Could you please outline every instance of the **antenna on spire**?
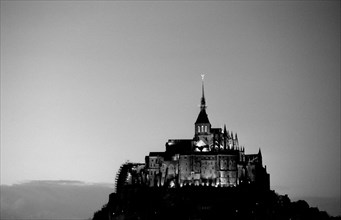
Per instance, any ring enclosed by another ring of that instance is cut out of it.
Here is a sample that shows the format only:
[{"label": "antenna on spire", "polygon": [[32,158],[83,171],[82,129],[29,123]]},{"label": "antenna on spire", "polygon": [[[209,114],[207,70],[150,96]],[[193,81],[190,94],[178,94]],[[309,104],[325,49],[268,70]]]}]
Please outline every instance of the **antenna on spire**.
[{"label": "antenna on spire", "polygon": [[206,105],[204,93],[204,80],[205,74],[201,74],[202,82],[202,93],[201,104],[200,108],[203,109],[207,108],[206,107]]}]

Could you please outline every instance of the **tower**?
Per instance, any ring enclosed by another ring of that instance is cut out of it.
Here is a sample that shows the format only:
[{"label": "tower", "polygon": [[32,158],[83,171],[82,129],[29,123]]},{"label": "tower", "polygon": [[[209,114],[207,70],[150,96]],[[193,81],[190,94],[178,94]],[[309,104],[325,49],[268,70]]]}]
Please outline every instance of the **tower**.
[{"label": "tower", "polygon": [[206,111],[206,104],[204,92],[204,75],[200,75],[202,76],[202,94],[200,106],[200,112],[195,123],[195,137],[210,135],[211,126]]}]

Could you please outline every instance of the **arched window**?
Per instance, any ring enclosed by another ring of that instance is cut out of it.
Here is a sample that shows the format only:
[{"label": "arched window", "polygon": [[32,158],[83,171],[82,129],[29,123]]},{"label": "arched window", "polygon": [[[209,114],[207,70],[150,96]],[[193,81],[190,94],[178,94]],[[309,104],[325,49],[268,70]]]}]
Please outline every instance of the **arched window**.
[{"label": "arched window", "polygon": [[198,132],[200,132],[200,126],[198,126]]},{"label": "arched window", "polygon": [[202,124],[201,129],[201,131],[204,132],[204,126]]},{"label": "arched window", "polygon": [[207,132],[207,126],[205,126],[205,132]]}]

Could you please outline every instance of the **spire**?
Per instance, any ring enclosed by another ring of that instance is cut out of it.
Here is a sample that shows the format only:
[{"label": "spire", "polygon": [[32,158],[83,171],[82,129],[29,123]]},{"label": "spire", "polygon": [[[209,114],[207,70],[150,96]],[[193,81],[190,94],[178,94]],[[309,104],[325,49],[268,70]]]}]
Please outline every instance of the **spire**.
[{"label": "spire", "polygon": [[206,111],[206,105],[204,93],[204,74],[201,75],[202,79],[202,94],[200,108],[200,112],[196,121],[195,124],[210,124]]},{"label": "spire", "polygon": [[228,141],[228,134],[226,129],[226,125],[224,123],[223,134],[223,145],[225,150],[227,148],[225,147],[229,144],[227,143]]},{"label": "spire", "polygon": [[259,147],[258,155],[261,156],[262,156],[261,149]]},{"label": "spire", "polygon": [[204,76],[206,75],[203,74],[201,75],[202,79],[202,90],[201,105],[200,106],[201,110],[206,109],[206,103],[204,93]]},{"label": "spire", "polygon": [[258,157],[258,161],[262,167],[262,155],[261,150],[259,147]]}]

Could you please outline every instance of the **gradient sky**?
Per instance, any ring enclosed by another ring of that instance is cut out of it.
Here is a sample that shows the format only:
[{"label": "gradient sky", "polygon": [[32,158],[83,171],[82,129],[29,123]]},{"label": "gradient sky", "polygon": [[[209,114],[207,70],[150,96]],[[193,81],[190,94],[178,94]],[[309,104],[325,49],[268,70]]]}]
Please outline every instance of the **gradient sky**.
[{"label": "gradient sky", "polygon": [[240,144],[245,146],[246,153],[257,153],[261,147],[264,162],[271,176],[271,188],[282,194],[299,196],[340,197],[340,1],[278,1],[156,2],[139,1],[135,2],[47,1],[1,1],[1,184],[11,184],[26,180],[79,180],[89,182],[113,182],[120,164],[128,160],[135,162],[144,162],[144,157],[151,151],[164,151],[167,138],[192,138],[194,134],[194,123],[198,114],[201,91],[201,74],[205,73],[205,91],[209,118],[213,127],[220,127],[226,124],[228,130],[238,133]]}]

